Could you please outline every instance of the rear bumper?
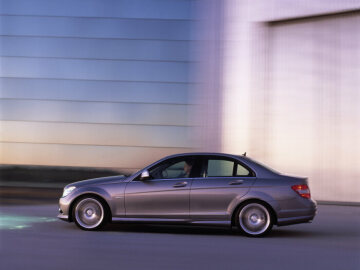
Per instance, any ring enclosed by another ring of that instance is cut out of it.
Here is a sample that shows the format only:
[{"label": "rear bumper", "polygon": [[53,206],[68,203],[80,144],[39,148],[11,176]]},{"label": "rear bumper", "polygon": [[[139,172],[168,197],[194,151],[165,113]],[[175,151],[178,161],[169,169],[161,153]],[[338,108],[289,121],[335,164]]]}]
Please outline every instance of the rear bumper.
[{"label": "rear bumper", "polygon": [[304,201],[301,202],[303,202],[302,206],[304,207],[305,205],[305,208],[293,209],[289,209],[281,211],[277,214],[279,214],[277,221],[277,225],[280,226],[295,224],[302,223],[306,223],[311,222],[314,218],[317,212],[317,205],[315,201],[313,200],[308,200]]},{"label": "rear bumper", "polygon": [[282,218],[278,219],[277,224],[279,226],[283,226],[302,223],[307,223],[312,222],[313,218],[314,220],[314,215],[310,215],[311,216],[290,217],[292,218]]}]

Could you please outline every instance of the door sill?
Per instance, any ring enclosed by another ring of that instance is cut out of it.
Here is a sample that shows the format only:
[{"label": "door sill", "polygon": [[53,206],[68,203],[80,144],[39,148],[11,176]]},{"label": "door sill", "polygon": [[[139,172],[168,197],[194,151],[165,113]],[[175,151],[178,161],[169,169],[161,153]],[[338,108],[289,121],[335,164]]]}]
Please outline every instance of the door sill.
[{"label": "door sill", "polygon": [[232,222],[225,220],[202,220],[180,219],[173,219],[151,218],[121,218],[113,217],[111,222],[130,223],[147,223],[168,224],[183,224],[188,225],[186,224],[197,225],[204,225],[223,226],[230,226]]}]

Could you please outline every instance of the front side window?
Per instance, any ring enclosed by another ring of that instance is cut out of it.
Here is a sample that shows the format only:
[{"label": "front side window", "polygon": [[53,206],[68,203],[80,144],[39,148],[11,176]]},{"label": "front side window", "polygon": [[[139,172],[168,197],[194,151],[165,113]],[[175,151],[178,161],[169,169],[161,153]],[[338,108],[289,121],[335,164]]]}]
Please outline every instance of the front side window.
[{"label": "front side window", "polygon": [[190,158],[181,158],[183,159],[178,159],[166,161],[163,163],[153,168],[151,168],[149,172],[152,179],[168,179],[183,178],[187,178],[192,177],[192,174],[194,170],[195,160],[196,159]]}]

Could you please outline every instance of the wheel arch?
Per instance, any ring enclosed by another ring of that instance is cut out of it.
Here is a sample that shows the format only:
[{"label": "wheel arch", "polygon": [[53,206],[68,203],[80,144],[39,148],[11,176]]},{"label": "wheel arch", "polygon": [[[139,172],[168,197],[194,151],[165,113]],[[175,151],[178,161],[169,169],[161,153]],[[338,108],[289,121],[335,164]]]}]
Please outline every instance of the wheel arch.
[{"label": "wheel arch", "polygon": [[76,203],[81,199],[87,197],[92,197],[98,199],[103,205],[108,214],[108,221],[111,221],[112,219],[112,212],[109,204],[106,200],[105,198],[104,198],[100,195],[96,193],[90,192],[86,192],[88,193],[83,193],[75,198],[74,198],[69,207],[69,222],[72,222],[73,220],[73,209]]},{"label": "wheel arch", "polygon": [[269,209],[269,211],[275,225],[277,225],[277,215],[273,207],[267,202],[263,200],[255,198],[249,198],[239,203],[234,209],[231,215],[231,226],[235,226],[236,224],[236,214],[239,208],[240,208],[249,203],[255,202],[263,205]]}]

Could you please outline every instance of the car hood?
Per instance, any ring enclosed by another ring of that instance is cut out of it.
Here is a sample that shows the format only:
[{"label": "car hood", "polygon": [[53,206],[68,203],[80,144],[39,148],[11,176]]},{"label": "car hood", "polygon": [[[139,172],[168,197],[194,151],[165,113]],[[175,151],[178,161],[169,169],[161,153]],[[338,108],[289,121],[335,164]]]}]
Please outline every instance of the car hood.
[{"label": "car hood", "polygon": [[98,178],[91,179],[75,182],[72,183],[66,186],[66,187],[73,186],[80,187],[98,184],[105,184],[124,181],[127,177],[123,175],[117,175],[119,176],[114,176]]}]

